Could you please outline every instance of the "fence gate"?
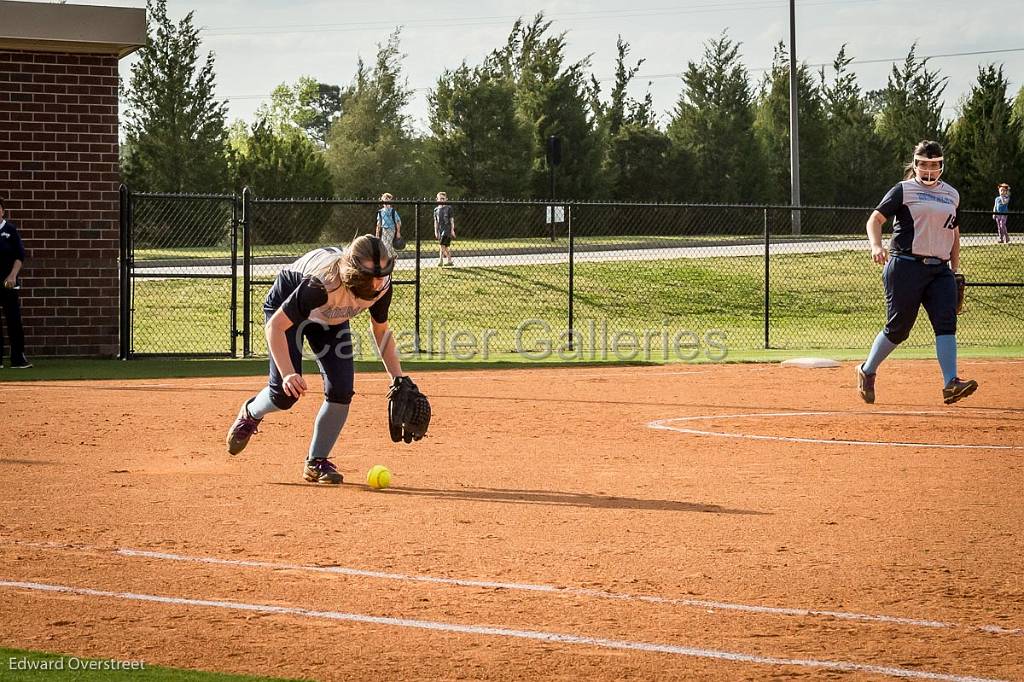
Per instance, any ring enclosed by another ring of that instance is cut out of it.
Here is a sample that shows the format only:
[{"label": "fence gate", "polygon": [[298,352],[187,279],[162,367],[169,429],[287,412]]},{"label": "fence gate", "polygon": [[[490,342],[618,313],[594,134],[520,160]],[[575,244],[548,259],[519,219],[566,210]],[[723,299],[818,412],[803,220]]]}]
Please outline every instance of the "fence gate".
[{"label": "fence gate", "polygon": [[238,335],[237,304],[240,273],[239,252],[240,199],[234,195],[135,193],[121,187],[122,266],[121,327],[121,356],[236,356]]}]

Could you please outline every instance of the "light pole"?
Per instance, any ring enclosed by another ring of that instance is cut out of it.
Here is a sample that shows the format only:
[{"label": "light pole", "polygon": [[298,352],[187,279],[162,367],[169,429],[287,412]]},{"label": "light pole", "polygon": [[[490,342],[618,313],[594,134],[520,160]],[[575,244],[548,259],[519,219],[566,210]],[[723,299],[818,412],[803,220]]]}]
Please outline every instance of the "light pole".
[{"label": "light pole", "polygon": [[[796,41],[795,0],[789,0],[790,12],[790,70],[789,74],[790,86],[790,96],[789,100],[790,116],[791,198],[791,205],[797,207],[801,206],[800,189],[798,103]],[[792,232],[795,236],[800,234],[800,210],[793,210],[791,215],[792,221]]]}]

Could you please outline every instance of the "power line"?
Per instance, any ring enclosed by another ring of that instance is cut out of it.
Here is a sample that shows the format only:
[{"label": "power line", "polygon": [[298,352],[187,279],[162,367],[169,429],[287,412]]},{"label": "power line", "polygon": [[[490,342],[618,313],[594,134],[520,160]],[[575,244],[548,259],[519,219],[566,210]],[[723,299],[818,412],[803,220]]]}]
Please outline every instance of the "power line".
[{"label": "power line", "polygon": [[[920,55],[916,57],[922,60],[966,56],[972,56],[1003,53],[1024,52],[1024,46],[1014,48],[1004,48],[1000,49],[947,53],[931,55]],[[896,63],[906,60],[906,56],[901,57],[863,60],[852,60],[850,64]],[[638,73],[636,77],[649,79],[676,78],[683,76],[681,72],[653,74],[646,74]],[[747,72],[760,72],[769,71],[772,67],[747,68]],[[822,67],[831,66],[832,62],[820,63],[806,64],[811,67]],[[600,81],[611,80],[610,77],[598,79]]]},{"label": "power line", "polygon": [[[492,15],[494,16],[415,19],[403,19],[399,21],[350,22],[326,24],[261,25],[241,26],[203,27],[203,34],[206,38],[257,35],[327,33],[342,32],[363,32],[389,30],[397,25],[414,28],[457,28],[501,24],[520,19],[523,15]],[[584,21],[708,13],[730,11],[775,10],[786,6],[786,2],[778,0],[740,0],[736,1],[694,6],[683,9],[672,7],[645,9],[594,10],[583,12],[564,12],[544,16],[549,20],[567,20]],[[800,7],[843,6],[877,3],[881,0],[810,0],[802,3]]]},{"label": "power line", "polygon": [[[959,52],[930,55],[922,55],[917,58],[921,60],[943,58],[1019,52],[1024,52],[1024,47]],[[645,79],[680,78],[684,75],[680,72],[660,74],[646,74],[638,73],[636,78],[641,80]],[[906,56],[897,58],[885,59],[855,60],[850,63],[852,64],[894,63],[904,61]],[[270,93],[264,94],[229,95],[222,98],[230,100],[259,99],[270,97]],[[768,71],[772,67],[760,67],[747,70],[750,72],[759,72]],[[419,87],[410,89],[414,92],[422,92],[429,91],[431,87]],[[832,62],[825,63],[807,64],[813,67],[831,66]],[[600,82],[605,82],[615,79],[609,76],[596,79]]]}]

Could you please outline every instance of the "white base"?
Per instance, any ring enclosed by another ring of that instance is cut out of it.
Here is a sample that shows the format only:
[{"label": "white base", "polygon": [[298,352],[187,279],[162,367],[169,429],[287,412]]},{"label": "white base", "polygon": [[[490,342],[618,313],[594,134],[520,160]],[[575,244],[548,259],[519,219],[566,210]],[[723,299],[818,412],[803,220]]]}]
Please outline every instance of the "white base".
[{"label": "white base", "polygon": [[809,357],[807,358],[796,358],[780,362],[784,366],[803,368],[831,368],[840,367],[840,363],[834,360],[825,358],[817,358]]}]

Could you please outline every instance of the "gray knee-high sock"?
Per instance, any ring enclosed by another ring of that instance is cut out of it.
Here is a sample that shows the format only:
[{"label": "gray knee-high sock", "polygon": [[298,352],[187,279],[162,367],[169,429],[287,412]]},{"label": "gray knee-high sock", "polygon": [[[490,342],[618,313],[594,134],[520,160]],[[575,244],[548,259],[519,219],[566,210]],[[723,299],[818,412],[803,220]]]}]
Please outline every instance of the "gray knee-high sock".
[{"label": "gray knee-high sock", "polygon": [[307,460],[327,458],[336,442],[345,424],[349,411],[350,405],[325,401],[322,406],[316,418],[313,435]]},{"label": "gray knee-high sock", "polygon": [[270,387],[265,387],[262,391],[253,398],[247,405],[247,410],[250,416],[256,419],[261,419],[268,414],[282,410],[271,401]]}]

